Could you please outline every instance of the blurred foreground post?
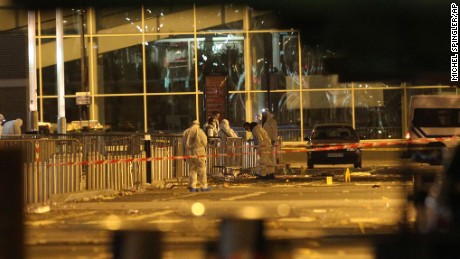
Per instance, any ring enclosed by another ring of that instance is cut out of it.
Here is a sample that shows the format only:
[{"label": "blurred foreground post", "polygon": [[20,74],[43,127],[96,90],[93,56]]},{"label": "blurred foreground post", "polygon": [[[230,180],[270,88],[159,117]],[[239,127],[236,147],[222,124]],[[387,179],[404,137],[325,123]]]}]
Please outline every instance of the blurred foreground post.
[{"label": "blurred foreground post", "polygon": [[0,258],[10,259],[11,258],[19,259],[24,258],[24,251],[23,246],[24,241],[23,224],[23,193],[22,186],[23,182],[22,157],[22,153],[19,147],[4,147],[0,149],[0,234]]},{"label": "blurred foreground post", "polygon": [[113,259],[162,259],[162,246],[161,233],[160,231],[138,230],[116,230],[113,235],[113,249]]},{"label": "blurred foreground post", "polygon": [[220,238],[218,244],[218,248],[219,258],[223,259],[242,258],[250,258],[259,259],[268,258],[267,252],[266,241],[264,231],[264,221],[261,219],[250,219],[229,218],[223,219],[220,228]]}]

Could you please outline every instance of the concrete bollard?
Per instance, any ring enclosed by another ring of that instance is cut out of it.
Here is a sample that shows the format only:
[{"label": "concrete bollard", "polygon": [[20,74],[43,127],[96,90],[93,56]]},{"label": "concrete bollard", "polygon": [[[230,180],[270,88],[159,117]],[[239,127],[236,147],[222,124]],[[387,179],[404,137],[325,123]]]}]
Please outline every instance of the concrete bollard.
[{"label": "concrete bollard", "polygon": [[150,135],[146,135],[145,139],[144,140],[144,149],[146,158],[150,160],[147,161],[146,162],[146,183],[152,184],[152,162],[150,159],[152,158],[151,146],[151,142]]},{"label": "concrete bollard", "polygon": [[218,248],[219,258],[223,259],[238,258],[266,258],[267,254],[266,252],[267,248],[264,233],[264,222],[260,219],[250,219],[228,218],[227,219],[223,219],[220,227],[221,233],[218,243]]},{"label": "concrete bollard", "polygon": [[159,259],[163,258],[162,253],[163,249],[162,248],[161,232],[153,230],[152,231],[144,230],[118,230],[113,233],[113,240],[112,247],[114,259]]}]

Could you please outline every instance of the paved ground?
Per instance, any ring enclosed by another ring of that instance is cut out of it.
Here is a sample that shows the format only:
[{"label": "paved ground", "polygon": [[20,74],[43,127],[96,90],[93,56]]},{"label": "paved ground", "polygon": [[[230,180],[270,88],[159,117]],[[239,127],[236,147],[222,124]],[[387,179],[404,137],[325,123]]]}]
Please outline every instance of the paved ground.
[{"label": "paved ground", "polygon": [[[29,208],[30,212],[26,214],[26,230],[27,258],[114,258],[113,235],[122,229],[160,231],[162,240],[158,244],[163,250],[164,258],[208,258],[219,253],[223,233],[221,228],[223,220],[229,218],[258,218],[263,219],[265,248],[275,258],[375,258],[375,240],[399,233],[402,226],[415,220],[407,201],[407,195],[412,189],[412,167],[384,165],[380,166],[367,165],[362,169],[350,169],[351,182],[345,182],[343,175],[347,168],[342,166],[320,166],[316,169],[300,172],[298,167],[284,175],[278,175],[275,180],[257,180],[253,176],[241,174],[237,177],[211,178],[212,191],[203,193],[188,193],[186,183],[169,183],[159,186],[144,186],[140,189],[113,194],[107,193],[96,193],[79,196],[66,202],[56,201],[45,208]],[[434,170],[423,166],[419,170]],[[326,178],[331,177],[333,182],[327,183]]]}]

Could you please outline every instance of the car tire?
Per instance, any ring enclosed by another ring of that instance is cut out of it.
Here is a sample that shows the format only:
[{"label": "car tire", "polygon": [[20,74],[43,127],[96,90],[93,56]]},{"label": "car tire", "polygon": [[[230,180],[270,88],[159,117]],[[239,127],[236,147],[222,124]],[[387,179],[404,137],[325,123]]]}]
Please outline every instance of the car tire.
[{"label": "car tire", "polygon": [[309,169],[313,169],[314,167],[313,158],[312,160],[311,154],[307,154],[307,168]]},{"label": "car tire", "polygon": [[313,169],[314,168],[314,164],[311,160],[307,160],[307,168],[309,169]]}]

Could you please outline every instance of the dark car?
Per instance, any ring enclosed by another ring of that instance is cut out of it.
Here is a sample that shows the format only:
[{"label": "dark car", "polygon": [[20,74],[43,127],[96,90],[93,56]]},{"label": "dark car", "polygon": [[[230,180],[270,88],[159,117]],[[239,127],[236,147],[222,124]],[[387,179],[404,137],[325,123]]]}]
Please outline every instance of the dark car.
[{"label": "dark car", "polygon": [[[308,168],[314,168],[314,164],[353,164],[355,168],[360,168],[362,165],[361,149],[355,144],[359,144],[359,138],[355,130],[351,125],[345,124],[321,124],[314,127],[310,137],[308,137],[308,149],[320,149],[307,152],[307,164]],[[335,149],[335,147],[344,145],[348,145],[339,149]]]}]

